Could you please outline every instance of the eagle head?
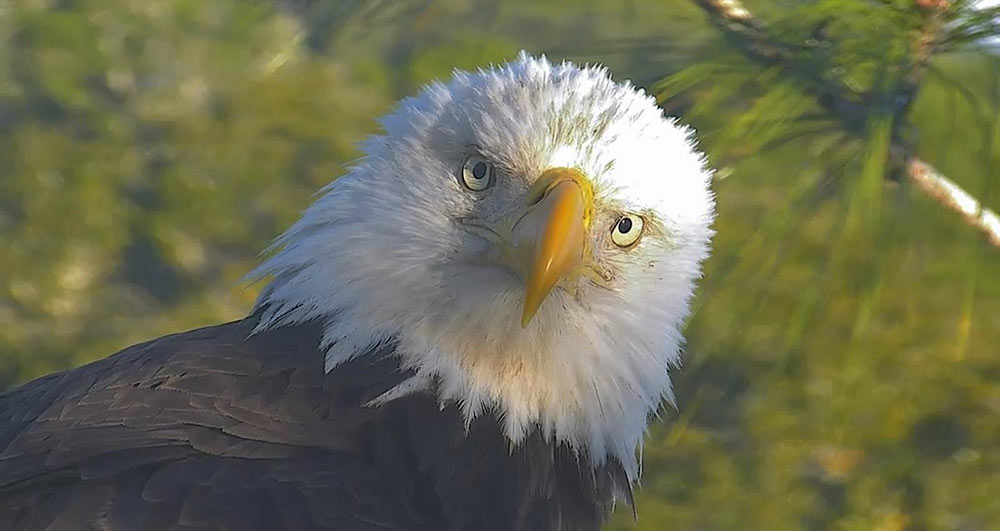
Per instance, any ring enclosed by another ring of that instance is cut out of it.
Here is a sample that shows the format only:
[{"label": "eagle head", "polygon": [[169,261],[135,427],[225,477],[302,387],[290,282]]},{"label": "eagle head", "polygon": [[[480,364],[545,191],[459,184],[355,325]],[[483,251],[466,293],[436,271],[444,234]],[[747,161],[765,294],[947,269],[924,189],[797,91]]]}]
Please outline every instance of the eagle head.
[{"label": "eagle head", "polygon": [[619,461],[633,480],[638,473],[637,454],[650,417],[664,400],[672,401],[670,371],[680,364],[681,330],[701,264],[709,252],[714,203],[704,157],[695,149],[693,131],[664,116],[653,98],[631,84],[614,82],[604,68],[552,62],[523,53],[509,64],[474,72],[458,72],[446,83],[433,83],[382,119],[384,133],[363,143],[364,156],[344,175],[327,186],[301,219],[276,241],[272,254],[253,274],[273,277],[257,303],[262,313],[259,330],[316,319],[323,321],[327,370],[391,341],[402,365],[416,375],[374,402],[371,407],[418,391],[435,393],[442,404],[457,404],[467,422],[494,411],[513,445],[535,430],[554,441],[571,445],[598,466],[610,457]]}]

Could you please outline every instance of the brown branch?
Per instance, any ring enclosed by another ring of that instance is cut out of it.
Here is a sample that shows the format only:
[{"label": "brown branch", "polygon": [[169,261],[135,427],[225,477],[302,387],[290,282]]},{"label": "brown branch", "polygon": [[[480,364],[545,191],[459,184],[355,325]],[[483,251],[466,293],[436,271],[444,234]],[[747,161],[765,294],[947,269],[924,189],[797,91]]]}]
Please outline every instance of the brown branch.
[{"label": "brown branch", "polygon": [[[906,116],[912,104],[929,68],[935,52],[939,35],[944,25],[944,11],[948,6],[948,0],[916,0],[918,5],[930,13],[925,16],[923,25],[913,43],[911,66],[900,81],[896,89],[898,96],[898,112],[900,117]],[[899,125],[905,121],[897,119],[893,139],[897,140],[899,136]]]},{"label": "brown branch", "polygon": [[[692,0],[708,14],[712,22],[721,29],[724,35],[735,42],[748,58],[760,63],[780,66],[789,76],[796,76],[827,112],[841,121],[847,130],[857,135],[865,134],[870,108],[865,96],[858,98],[856,94],[837,79],[825,75],[815,62],[803,57],[805,51],[775,40],[766,34],[763,24],[748,11],[740,0]],[[895,159],[901,162],[905,175],[918,189],[947,209],[959,215],[963,222],[981,232],[991,244],[1000,247],[1000,217],[963,189],[924,161],[909,155],[904,155]],[[940,11],[929,14],[927,23],[919,35],[910,69],[897,87],[901,102],[894,110],[900,118],[907,112],[932,57],[936,34],[942,26]],[[893,134],[892,153],[907,154],[911,151]]]}]

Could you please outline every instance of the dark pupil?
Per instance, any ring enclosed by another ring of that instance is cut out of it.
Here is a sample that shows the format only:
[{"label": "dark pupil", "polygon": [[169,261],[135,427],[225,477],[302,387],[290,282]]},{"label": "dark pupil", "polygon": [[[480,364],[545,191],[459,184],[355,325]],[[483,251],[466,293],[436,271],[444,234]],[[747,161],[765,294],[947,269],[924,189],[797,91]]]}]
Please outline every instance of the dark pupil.
[{"label": "dark pupil", "polygon": [[626,217],[621,219],[618,224],[619,231],[623,234],[627,234],[631,229],[633,224],[631,219]]},{"label": "dark pupil", "polygon": [[483,162],[477,162],[474,166],[472,171],[473,175],[477,180],[484,178],[487,172],[487,165]]}]

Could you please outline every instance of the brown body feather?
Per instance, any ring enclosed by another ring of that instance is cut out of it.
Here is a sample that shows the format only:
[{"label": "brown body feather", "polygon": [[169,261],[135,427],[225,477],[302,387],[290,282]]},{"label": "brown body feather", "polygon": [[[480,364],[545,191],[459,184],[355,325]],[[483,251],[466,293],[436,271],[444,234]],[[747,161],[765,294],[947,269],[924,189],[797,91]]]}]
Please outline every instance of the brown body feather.
[{"label": "brown body feather", "polygon": [[441,407],[431,394],[415,394],[375,408],[364,405],[405,378],[388,345],[324,373],[318,325],[291,326],[249,337],[255,321],[250,319],[166,337],[135,346],[84,367],[42,378],[0,395],[0,530],[106,531],[161,530],[582,530],[599,528],[611,508],[614,492],[628,492],[626,475],[616,463],[593,469],[586,459],[536,433],[513,449],[505,439],[494,415],[481,415],[467,431],[455,406]]}]

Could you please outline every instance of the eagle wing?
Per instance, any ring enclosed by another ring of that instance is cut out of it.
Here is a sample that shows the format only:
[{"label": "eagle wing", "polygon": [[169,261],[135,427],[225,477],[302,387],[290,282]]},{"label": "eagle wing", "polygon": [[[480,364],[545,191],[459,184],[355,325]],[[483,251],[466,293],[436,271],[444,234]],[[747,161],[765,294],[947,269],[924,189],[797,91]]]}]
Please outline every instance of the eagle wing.
[{"label": "eagle wing", "polygon": [[242,531],[288,529],[414,529],[422,527],[397,491],[400,485],[390,485],[366,467],[364,455],[369,450],[363,427],[378,412],[362,405],[400,381],[399,371],[371,365],[387,362],[392,356],[367,356],[328,375],[323,372],[323,357],[317,350],[319,327],[302,325],[251,337],[252,322],[241,321],[153,340],[78,369],[48,376],[0,396],[0,530],[168,530],[228,529]]}]

